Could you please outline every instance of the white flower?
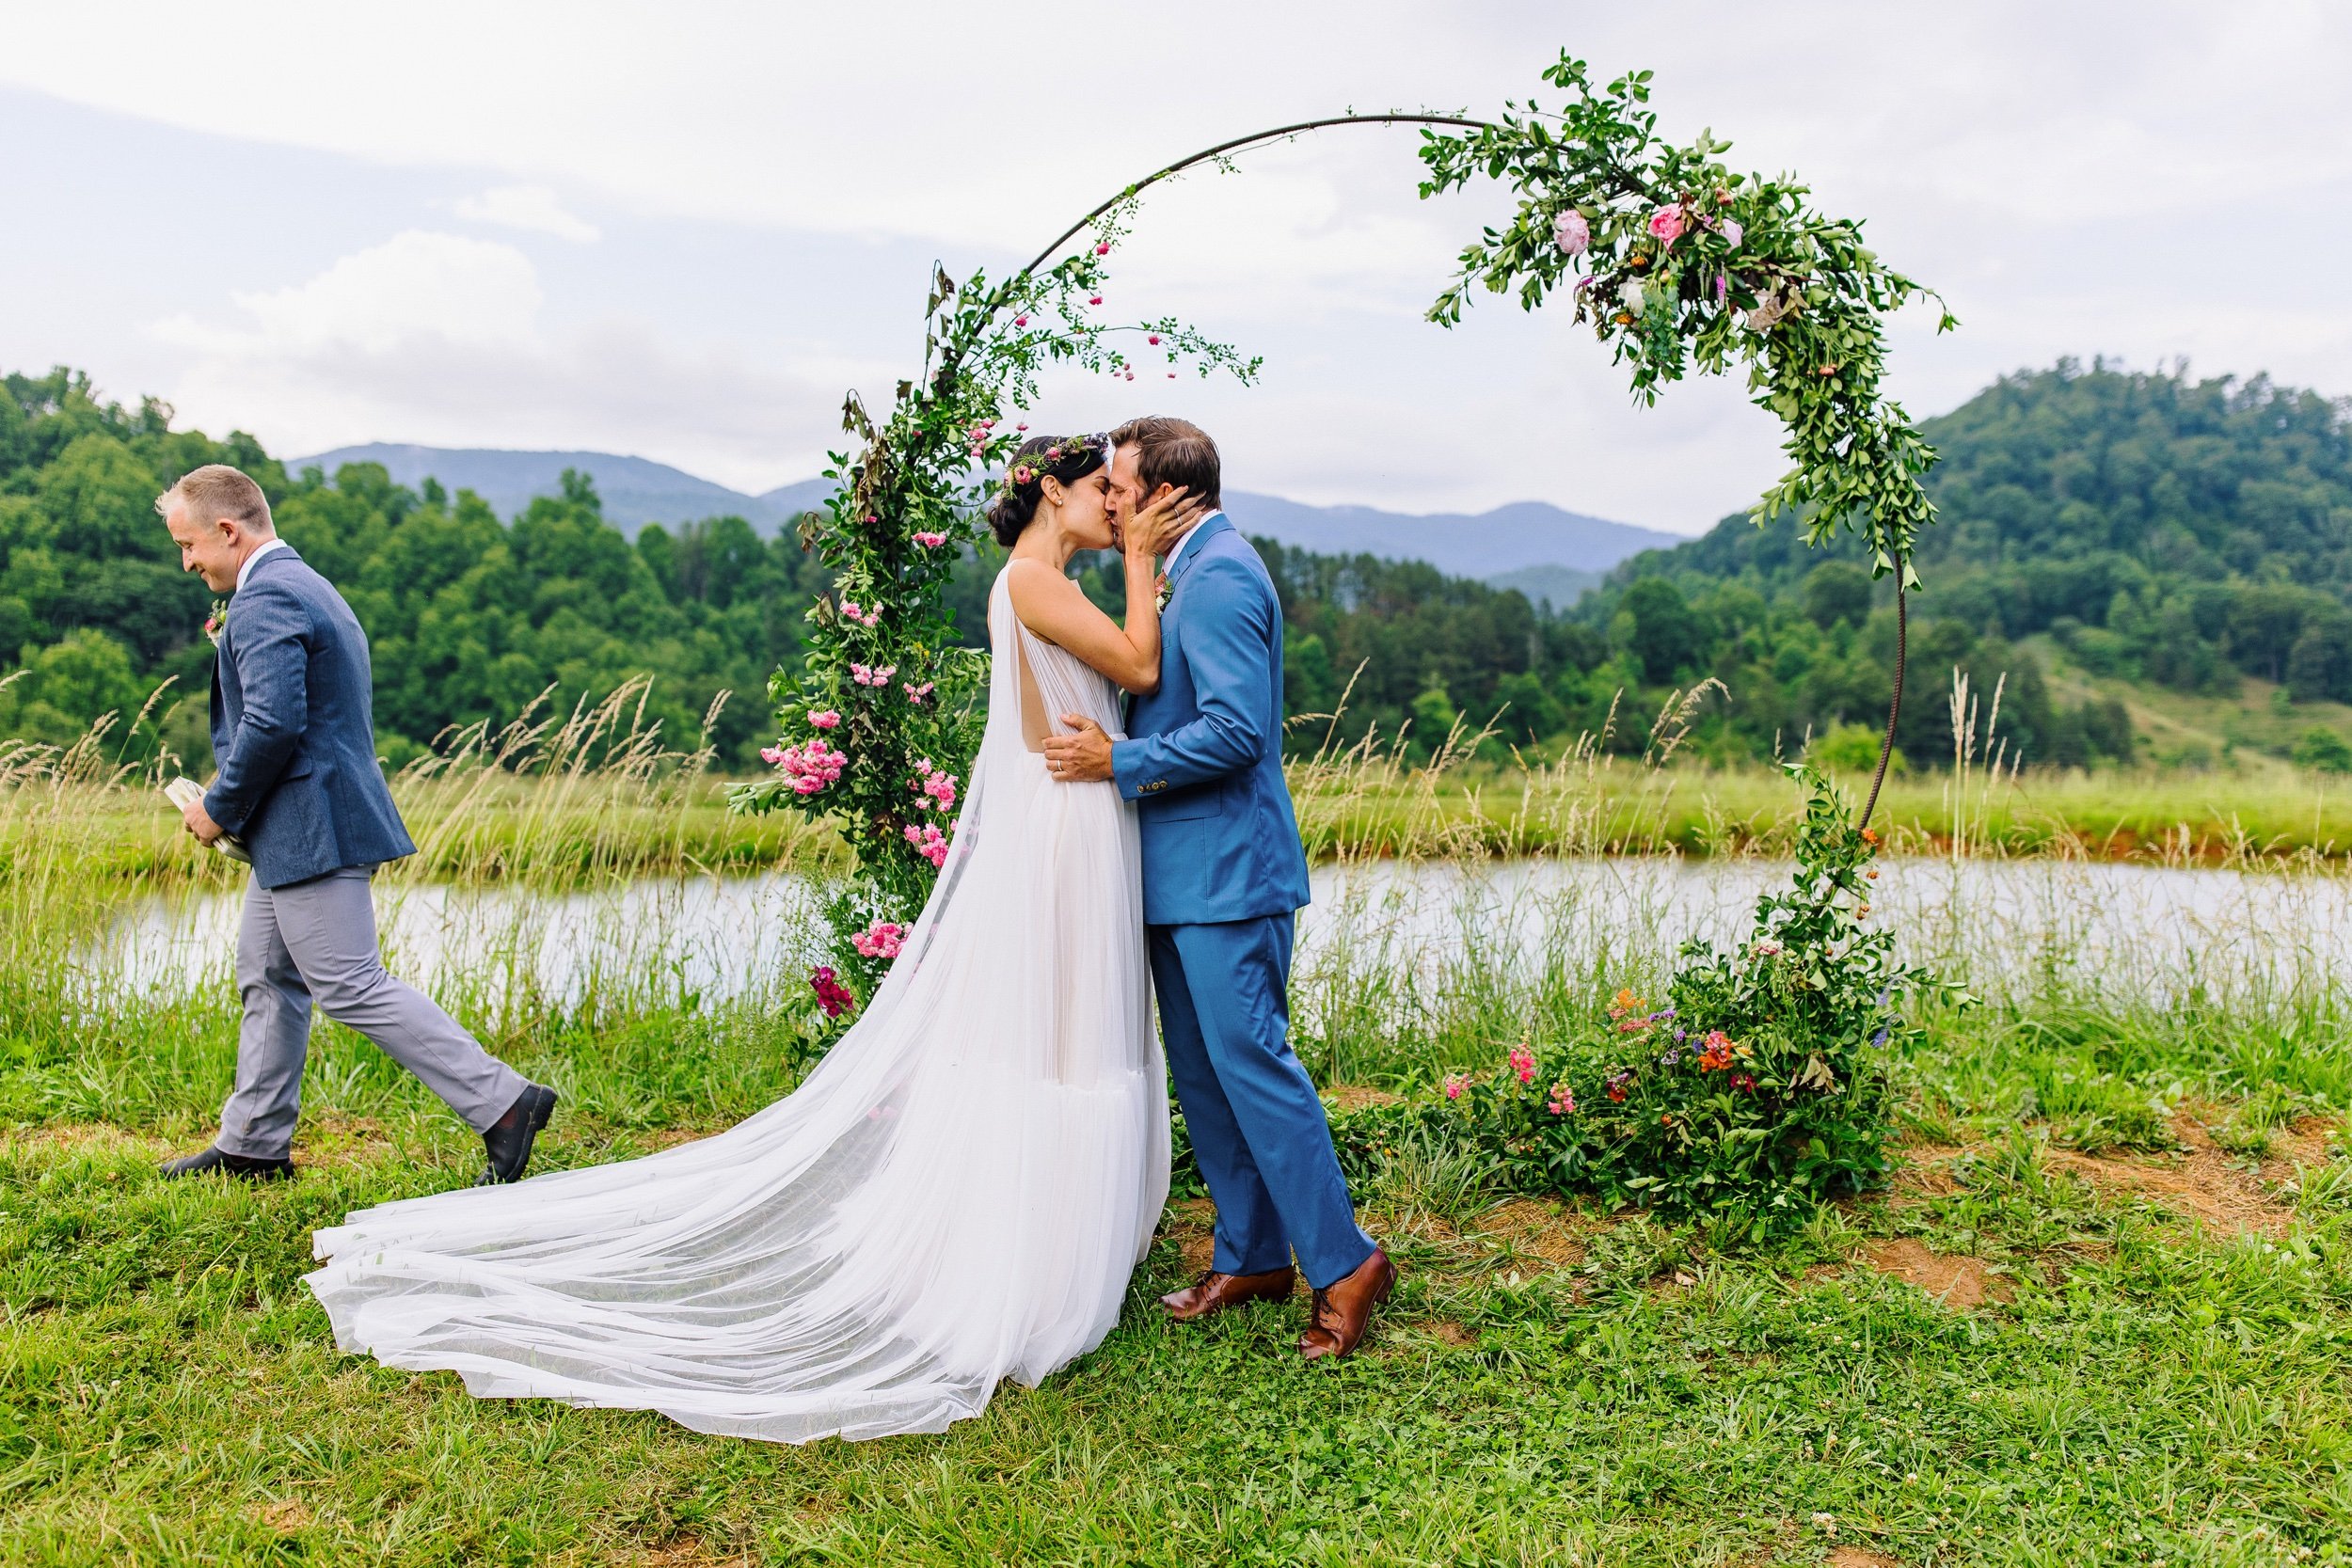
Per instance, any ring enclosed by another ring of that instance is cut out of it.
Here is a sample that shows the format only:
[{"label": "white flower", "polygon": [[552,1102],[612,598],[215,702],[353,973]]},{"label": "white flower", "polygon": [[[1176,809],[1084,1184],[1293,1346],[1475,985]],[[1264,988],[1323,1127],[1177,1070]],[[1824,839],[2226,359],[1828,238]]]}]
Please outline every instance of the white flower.
[{"label": "white flower", "polygon": [[1718,225],[1720,233],[1729,246],[1736,247],[1741,245],[1744,231],[1742,226],[1735,219],[1725,218]]},{"label": "white flower", "polygon": [[1629,278],[1620,286],[1618,296],[1622,309],[1638,317],[1645,309],[1645,297],[1641,282]]}]

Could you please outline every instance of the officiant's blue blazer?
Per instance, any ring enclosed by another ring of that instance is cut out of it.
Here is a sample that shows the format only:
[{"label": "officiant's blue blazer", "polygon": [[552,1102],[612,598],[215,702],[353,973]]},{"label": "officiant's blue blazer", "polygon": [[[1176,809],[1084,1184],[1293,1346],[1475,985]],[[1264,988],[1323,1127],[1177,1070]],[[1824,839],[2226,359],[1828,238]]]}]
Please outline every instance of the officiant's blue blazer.
[{"label": "officiant's blue blazer", "polygon": [[1113,745],[1113,775],[1122,797],[1136,801],[1141,839],[1144,919],[1151,926],[1211,924],[1291,913],[1311,901],[1308,869],[1281,766],[1283,637],[1279,600],[1262,559],[1220,512],[1202,521],[1169,570],[1169,596],[1162,620],[1161,680],[1156,692],[1134,700],[1127,721],[1131,738]]},{"label": "officiant's blue blazer", "polygon": [[210,729],[218,775],[205,796],[205,809],[217,824],[245,842],[260,886],[272,889],[306,881],[346,867],[378,863],[415,852],[377,762],[372,715],[372,668],[365,632],[340,594],[289,546],[258,559],[230,604],[219,640],[211,695]]}]

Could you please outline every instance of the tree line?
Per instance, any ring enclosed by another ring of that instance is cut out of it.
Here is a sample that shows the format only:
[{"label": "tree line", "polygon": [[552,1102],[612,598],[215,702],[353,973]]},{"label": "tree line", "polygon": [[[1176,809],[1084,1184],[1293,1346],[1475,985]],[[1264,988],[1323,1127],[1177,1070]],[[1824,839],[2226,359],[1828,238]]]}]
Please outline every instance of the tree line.
[{"label": "tree line", "polygon": [[[768,539],[736,516],[622,533],[582,475],[505,520],[471,493],[398,486],[373,464],[290,474],[250,436],[176,430],[165,404],[105,403],[83,374],[7,375],[0,413],[0,735],[63,743],[104,712],[137,713],[159,683],[171,682],[130,745],[164,744],[200,766],[210,649],[199,633],[211,596],[181,570],[151,499],[188,467],[230,461],[262,482],[285,536],[343,589],[373,638],[382,749],[398,765],[453,726],[513,718],[543,694],[564,707],[643,674],[655,677],[646,713],[676,746],[707,739],[729,767],[751,767],[768,736],[767,677],[799,660],[806,609],[828,580],[789,532]],[[2000,736],[2031,765],[2090,766],[2134,755],[2133,725],[2121,701],[2058,699],[2036,648],[2094,673],[2187,691],[2228,692],[2248,676],[2280,684],[2289,701],[2352,700],[2352,433],[2345,404],[2270,384],[2061,364],[2003,379],[1924,429],[1943,452],[1931,483],[1944,519],[1923,538],[1912,620],[1912,688],[1898,742],[1915,765],[1935,766],[1953,747],[1945,690],[1956,669],[1985,697],[2001,686]],[[1565,614],[1420,562],[1319,554],[1258,541],[1283,604],[1293,752],[1381,735],[1423,754],[1457,722],[1492,731],[1488,752],[1553,754],[1590,734],[1620,752],[1644,749],[1655,713],[1677,694],[1704,689],[1688,747],[1717,761],[1870,751],[1888,699],[1895,630],[1891,591],[1845,548],[1809,551],[1785,520],[1759,530],[1740,515],[1685,546],[1637,557]],[[985,642],[987,588],[1001,559],[986,546],[961,563],[950,599],[967,641]],[[1097,600],[1115,610],[1120,582],[1111,562],[1077,569]]]}]

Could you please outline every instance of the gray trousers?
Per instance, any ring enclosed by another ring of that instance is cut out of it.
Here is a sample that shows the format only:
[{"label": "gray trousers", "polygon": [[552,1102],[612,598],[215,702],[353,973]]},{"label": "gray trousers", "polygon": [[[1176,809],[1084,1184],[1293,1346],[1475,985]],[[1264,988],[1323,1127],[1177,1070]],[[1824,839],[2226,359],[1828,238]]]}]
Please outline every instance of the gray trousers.
[{"label": "gray trousers", "polygon": [[490,1128],[521,1095],[527,1081],[495,1057],[427,996],[390,975],[381,964],[370,889],[373,865],[346,868],[303,883],[269,890],[248,882],[238,940],[237,974],[244,1012],[235,1085],[223,1108],[217,1148],[256,1159],[288,1157],[297,1118],[313,1003],[329,1017],[364,1036],[420,1078],[477,1132]]}]

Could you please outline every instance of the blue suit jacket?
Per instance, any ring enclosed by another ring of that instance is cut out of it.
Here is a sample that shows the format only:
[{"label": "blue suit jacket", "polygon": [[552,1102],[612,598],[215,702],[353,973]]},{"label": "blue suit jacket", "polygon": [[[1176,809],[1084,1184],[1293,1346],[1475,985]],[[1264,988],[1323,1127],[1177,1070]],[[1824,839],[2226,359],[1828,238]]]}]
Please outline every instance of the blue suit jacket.
[{"label": "blue suit jacket", "polygon": [[378,863],[414,853],[376,758],[372,715],[372,670],[366,635],[340,594],[289,547],[255,561],[244,586],[233,596],[221,631],[211,694],[210,728],[218,774],[204,799],[213,820],[245,841],[260,885],[277,889],[350,866]]},{"label": "blue suit jacket", "polygon": [[1261,558],[1227,517],[1218,513],[1202,522],[1169,571],[1170,596],[1162,618],[1161,680],[1156,692],[1135,700],[1128,718],[1131,738],[1113,746],[1114,777],[1122,797],[1137,801],[1141,838],[1144,919],[1153,925],[1208,924],[1290,913],[1311,901],[1307,865],[1281,766],[1283,642],[1279,600]]}]

